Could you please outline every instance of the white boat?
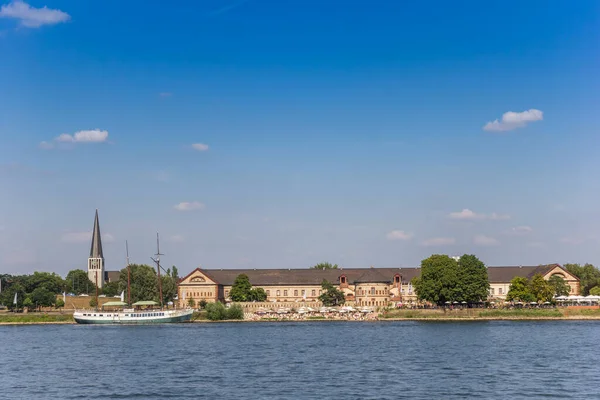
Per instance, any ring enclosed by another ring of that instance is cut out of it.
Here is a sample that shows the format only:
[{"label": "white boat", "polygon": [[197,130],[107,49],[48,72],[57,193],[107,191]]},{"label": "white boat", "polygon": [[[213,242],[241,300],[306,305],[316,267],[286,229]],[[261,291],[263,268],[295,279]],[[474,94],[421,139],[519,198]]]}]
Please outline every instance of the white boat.
[{"label": "white boat", "polygon": [[[80,324],[156,324],[185,322],[191,320],[193,314],[193,310],[189,308],[183,309],[167,309],[160,307],[158,303],[154,301],[141,301],[131,304],[132,308],[126,308],[129,304],[124,302],[123,292],[121,295],[121,301],[112,301],[103,304],[100,309],[90,310],[76,310],[73,315],[75,321]],[[160,269],[160,252],[157,233],[157,248],[156,259],[152,258],[157,266],[157,270],[159,293],[159,299],[162,299],[162,291]],[[128,247],[126,242],[127,254],[127,262],[128,278],[127,287],[128,297],[130,297],[130,281],[129,264]],[[98,299],[97,274],[96,275],[96,304],[99,304]],[[105,307],[120,308],[120,310],[105,310]]]},{"label": "white boat", "polygon": [[[109,302],[104,304],[103,308],[99,310],[83,310],[75,311],[73,315],[75,321],[80,324],[156,324],[185,322],[191,320],[193,309],[147,309],[123,308],[120,310],[111,311],[102,309],[105,307],[114,307],[125,306],[126,304],[122,302]],[[154,302],[139,302],[133,304],[135,307],[158,304]]]}]

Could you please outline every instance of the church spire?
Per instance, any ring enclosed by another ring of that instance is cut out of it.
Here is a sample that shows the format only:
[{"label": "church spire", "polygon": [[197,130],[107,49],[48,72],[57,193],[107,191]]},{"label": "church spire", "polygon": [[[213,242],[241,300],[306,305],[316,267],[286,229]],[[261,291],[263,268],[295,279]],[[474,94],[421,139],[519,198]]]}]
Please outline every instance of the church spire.
[{"label": "church spire", "polygon": [[90,254],[90,258],[104,258],[103,256],[101,236],[98,215],[98,209],[96,209],[94,224],[92,238]]}]

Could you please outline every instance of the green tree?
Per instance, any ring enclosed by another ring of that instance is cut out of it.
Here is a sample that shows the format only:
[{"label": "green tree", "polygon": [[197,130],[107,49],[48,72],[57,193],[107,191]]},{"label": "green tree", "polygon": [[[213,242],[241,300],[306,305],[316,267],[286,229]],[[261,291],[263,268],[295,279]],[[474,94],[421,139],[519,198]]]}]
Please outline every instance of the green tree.
[{"label": "green tree", "polygon": [[224,320],[227,316],[227,312],[224,305],[220,302],[213,303],[209,303],[206,307],[207,319],[214,321]]},{"label": "green tree", "polygon": [[590,289],[596,286],[600,286],[600,271],[594,265],[587,263],[582,266],[579,264],[564,264],[563,267],[570,273],[578,278],[580,282],[580,294],[584,296],[588,295]]},{"label": "green tree", "polygon": [[56,294],[44,287],[37,287],[31,294],[31,299],[34,304],[39,308],[44,307],[48,307],[53,306],[56,300]]},{"label": "green tree", "polygon": [[248,293],[247,297],[247,301],[250,301],[263,302],[267,300],[267,295],[264,289],[262,288],[252,288]]},{"label": "green tree", "polygon": [[177,295],[177,282],[172,276],[168,274],[169,275],[161,275],[162,288],[163,298],[163,305],[173,301]]},{"label": "green tree", "polygon": [[227,308],[226,311],[226,319],[231,320],[241,320],[244,318],[244,314],[243,309],[239,304],[234,304]]},{"label": "green tree", "polygon": [[595,296],[600,296],[600,286],[596,286],[589,290],[589,294]]},{"label": "green tree", "polygon": [[95,293],[95,283],[90,280],[88,276],[87,272],[80,269],[70,270],[65,279],[66,291],[70,293],[77,295],[84,294],[91,294]]},{"label": "green tree", "polygon": [[90,307],[93,307],[94,308],[98,306],[98,303],[95,297],[92,297],[89,302]]},{"label": "green tree", "polygon": [[178,270],[176,266],[174,265],[173,265],[170,272],[171,272],[170,275],[175,281],[177,283],[179,279]]},{"label": "green tree", "polygon": [[206,308],[207,304],[208,304],[206,300],[202,299],[203,300],[200,300],[198,304],[200,306],[198,307],[202,309]]},{"label": "green tree", "polygon": [[570,287],[561,276],[554,275],[549,278],[548,283],[551,287],[554,296],[568,296],[570,292]]},{"label": "green tree", "polygon": [[[65,283],[63,279],[58,275],[54,273],[43,272],[39,272],[35,271],[32,275],[27,276],[24,280],[24,288],[27,293],[31,293],[35,290],[39,288],[43,288],[50,292],[54,294],[62,293],[65,287]],[[34,302],[36,301],[32,299]]]},{"label": "green tree", "polygon": [[[412,280],[412,284],[419,299],[442,305],[447,302],[462,301],[464,297],[464,289],[460,285],[460,281],[461,275],[457,261],[446,255],[435,254],[421,261],[421,276]],[[465,263],[471,262],[466,260]]]},{"label": "green tree", "polygon": [[331,283],[326,280],[323,280],[322,285],[323,293],[319,296],[319,300],[326,306],[336,306],[341,305],[345,303],[345,297],[343,292],[339,290]]},{"label": "green tree", "polygon": [[55,308],[59,309],[64,307],[65,305],[64,301],[60,298],[58,299],[57,299],[55,304]]},{"label": "green tree", "polygon": [[238,304],[234,304],[227,308],[220,302],[216,302],[214,303],[210,303],[206,305],[207,320],[208,319],[213,321],[226,320],[243,319],[244,316],[242,307]]},{"label": "green tree", "polygon": [[[129,266],[130,270],[130,287],[131,291],[130,295],[132,304],[138,301],[150,300],[159,301],[158,288],[158,279],[155,269],[148,265],[142,264],[132,264]],[[119,285],[119,293],[122,291],[127,289],[127,283],[128,275],[127,268],[125,268],[120,271]]]},{"label": "green tree", "polygon": [[[4,285],[11,285],[9,286],[3,286],[2,291],[0,294],[0,303],[6,306],[9,310],[22,309],[24,301],[26,297],[26,293],[22,285],[13,279],[2,280]],[[15,292],[17,295],[17,303],[15,306],[14,302]]]},{"label": "green tree", "polygon": [[106,283],[102,289],[102,294],[106,295],[108,297],[114,297],[120,295],[121,291],[119,291],[120,282],[118,281],[113,281],[115,282],[110,282]]},{"label": "green tree", "polygon": [[22,307],[26,308],[29,310],[31,310],[34,306],[34,304],[31,298],[27,296],[23,302]]},{"label": "green tree", "polygon": [[332,264],[328,262],[321,262],[309,268],[312,269],[325,270],[334,269],[338,269],[338,265],[336,264]]},{"label": "green tree", "polygon": [[190,308],[195,308],[196,304],[195,300],[193,298],[189,298],[187,303]]},{"label": "green tree", "polygon": [[529,287],[531,292],[537,301],[540,302],[551,301],[554,295],[553,288],[543,277],[541,274],[535,274],[531,279],[529,283]]},{"label": "green tree", "polygon": [[469,303],[476,303],[486,300],[488,296],[490,287],[486,265],[474,255],[470,255],[464,254],[457,262],[458,266],[459,284],[461,301],[465,301]]},{"label": "green tree", "polygon": [[531,293],[528,279],[524,277],[515,277],[511,280],[509,290],[506,297],[507,301],[512,301],[531,302],[536,300],[536,297]]},{"label": "green tree", "polygon": [[232,286],[230,293],[230,297],[232,301],[239,302],[245,302],[250,301],[252,286],[247,275],[243,274],[239,274],[236,278]]}]

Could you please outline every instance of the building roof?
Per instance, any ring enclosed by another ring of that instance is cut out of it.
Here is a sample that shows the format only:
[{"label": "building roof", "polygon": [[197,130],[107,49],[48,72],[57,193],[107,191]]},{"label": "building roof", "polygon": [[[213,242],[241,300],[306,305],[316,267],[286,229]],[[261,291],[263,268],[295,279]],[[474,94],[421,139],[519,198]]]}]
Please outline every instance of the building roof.
[{"label": "building roof", "polygon": [[99,222],[98,214],[98,210],[96,209],[91,245],[90,254],[89,258],[104,258],[103,254],[100,229]]},{"label": "building roof", "polygon": [[120,271],[105,271],[105,280],[109,282],[115,282],[119,281],[120,277]]},{"label": "building roof", "polygon": [[558,267],[563,268],[558,264],[547,264],[549,265],[529,266],[508,266],[488,267],[488,278],[491,283],[495,283],[510,282],[515,277],[519,277],[530,278],[536,274],[544,275],[554,268]]},{"label": "building roof", "polygon": [[[196,269],[218,284],[229,286],[233,285],[235,278],[241,274],[247,274],[251,284],[256,286],[293,285],[319,285],[325,280],[337,284],[342,275],[346,276],[348,284],[375,283],[392,283],[396,274],[400,274],[402,283],[408,283],[415,277],[420,276],[420,268],[374,268],[333,269],[327,270],[303,269]],[[529,278],[538,273],[544,275],[555,267],[563,268],[557,264],[538,266],[506,266],[488,267],[488,278],[491,283],[508,283],[513,278],[517,276]],[[194,271],[180,280],[180,282],[192,275]]]},{"label": "building roof", "polygon": [[355,284],[366,282],[392,282],[395,275],[400,274],[403,281],[407,281],[420,274],[420,270],[416,268],[359,268],[355,269],[333,269],[327,270],[303,269],[200,269],[207,277],[219,284],[226,285],[232,285],[236,277],[241,274],[247,274],[252,285],[320,285],[324,279],[332,283],[339,283],[339,279],[341,275],[345,275],[347,279],[348,284]]}]

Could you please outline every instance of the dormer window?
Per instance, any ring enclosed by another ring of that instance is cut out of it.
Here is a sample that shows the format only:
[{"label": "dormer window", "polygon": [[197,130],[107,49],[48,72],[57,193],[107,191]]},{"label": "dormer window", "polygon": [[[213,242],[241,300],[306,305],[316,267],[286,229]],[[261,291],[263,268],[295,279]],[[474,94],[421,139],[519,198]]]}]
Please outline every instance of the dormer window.
[{"label": "dormer window", "polygon": [[394,281],[396,284],[400,283],[400,275],[396,274],[394,277]]},{"label": "dormer window", "polygon": [[346,278],[343,274],[340,278],[340,283],[342,284],[346,284]]}]

